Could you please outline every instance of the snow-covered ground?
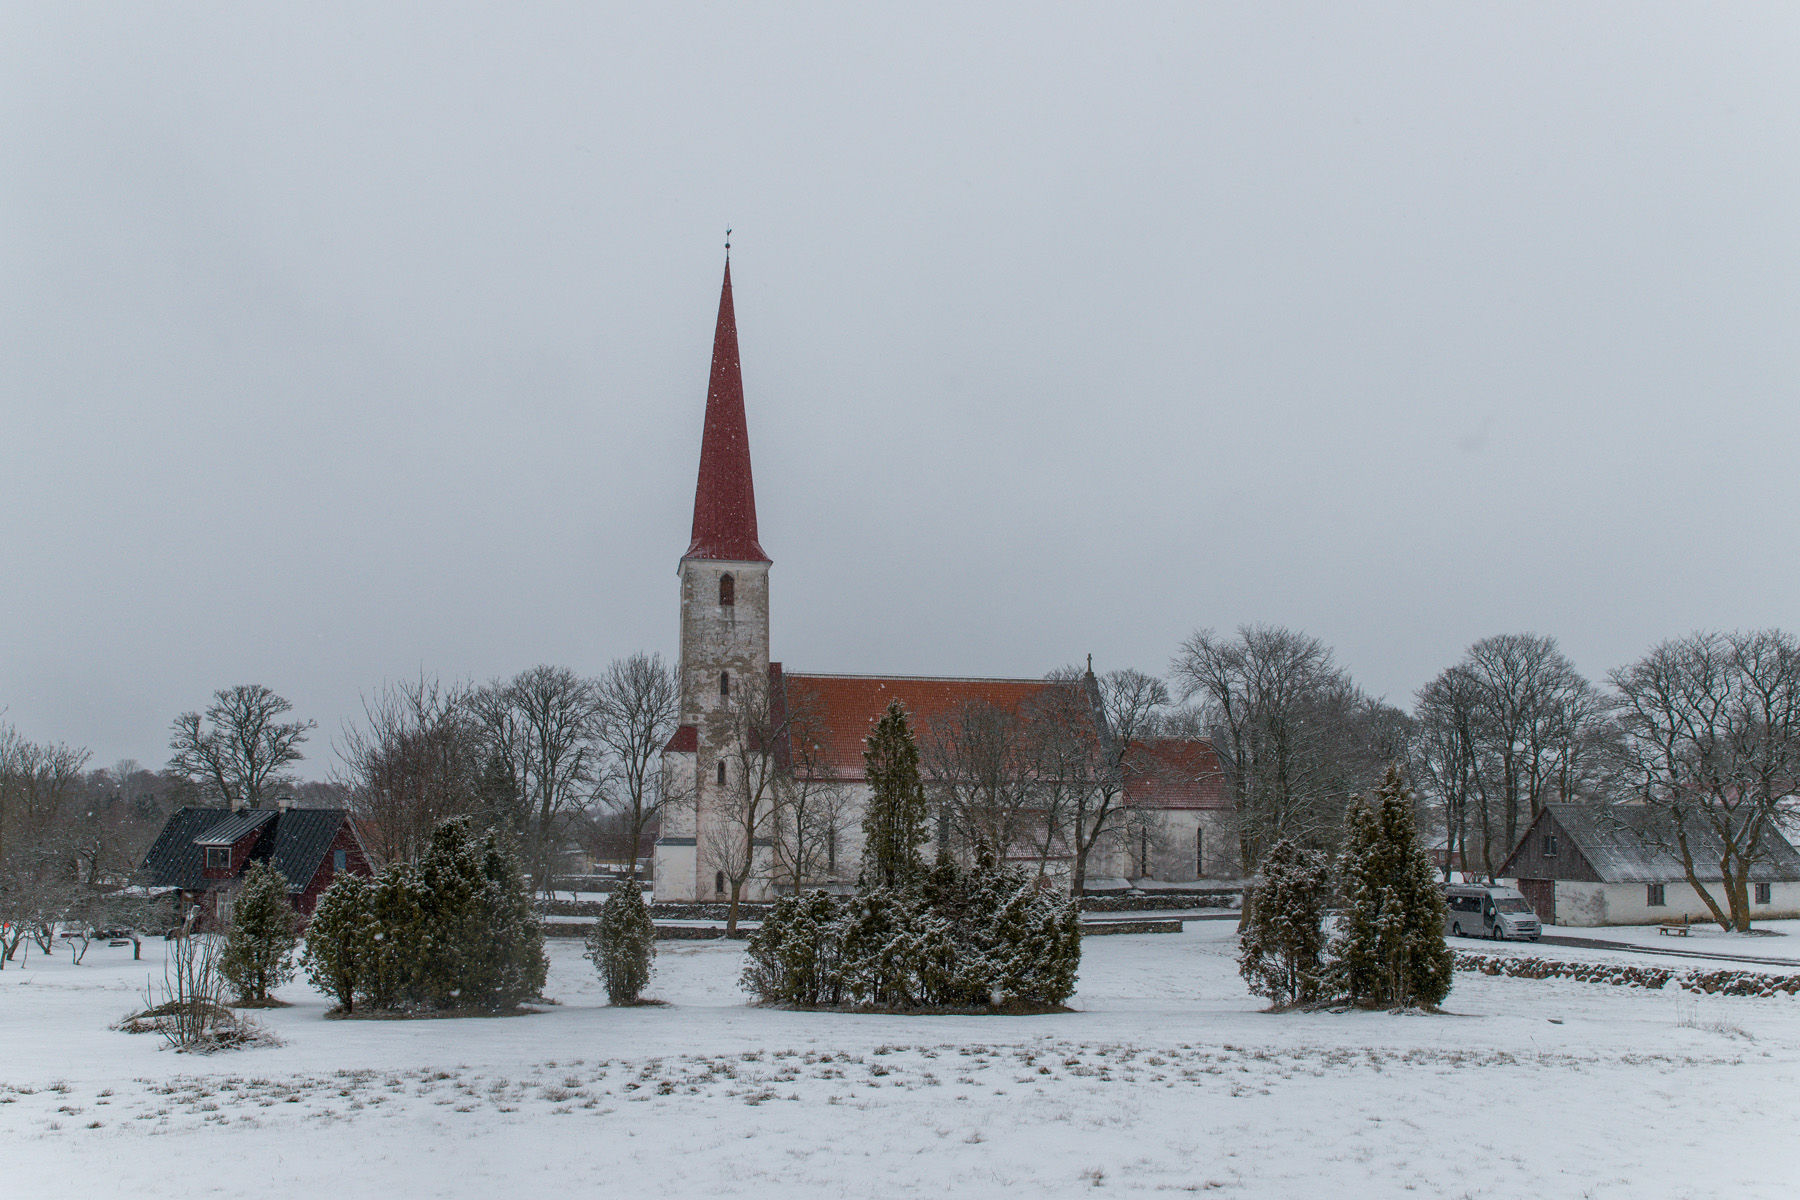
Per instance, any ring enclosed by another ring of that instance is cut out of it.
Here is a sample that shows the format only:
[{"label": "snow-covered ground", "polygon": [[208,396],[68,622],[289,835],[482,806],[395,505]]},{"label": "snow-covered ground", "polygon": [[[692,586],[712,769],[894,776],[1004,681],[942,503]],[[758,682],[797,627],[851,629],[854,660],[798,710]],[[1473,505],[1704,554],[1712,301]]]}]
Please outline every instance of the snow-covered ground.
[{"label": "snow-covered ground", "polygon": [[1664,951],[1691,952],[1709,955],[1739,955],[1757,958],[1789,960],[1800,966],[1800,920],[1759,922],[1754,925],[1755,932],[1748,934],[1722,931],[1716,923],[1693,924],[1686,935],[1663,934],[1658,925],[1575,927],[1545,926],[1543,934],[1625,943]]},{"label": "snow-covered ground", "polygon": [[[562,1003],[538,1015],[488,1021],[322,1021],[326,1001],[297,983],[283,993],[295,1007],[258,1014],[286,1045],[201,1058],[159,1050],[155,1037],[109,1032],[159,963],[131,963],[129,950],[96,946],[79,969],[61,959],[0,972],[0,1175],[7,1196],[263,1196],[400,1197],[1052,1195],[1117,1191],[1195,1191],[1263,1197],[1789,1197],[1800,1193],[1792,1101],[1800,1092],[1800,1000],[1709,997],[1592,984],[1459,974],[1445,1015],[1263,1014],[1235,975],[1231,922],[1194,922],[1183,935],[1110,936],[1086,943],[1077,1013],[1029,1018],[866,1017],[750,1009],[736,987],[741,944],[661,943],[654,991],[669,1007],[610,1010],[577,944],[552,942],[551,994]],[[1562,948],[1510,945],[1505,952],[1563,956]]]}]

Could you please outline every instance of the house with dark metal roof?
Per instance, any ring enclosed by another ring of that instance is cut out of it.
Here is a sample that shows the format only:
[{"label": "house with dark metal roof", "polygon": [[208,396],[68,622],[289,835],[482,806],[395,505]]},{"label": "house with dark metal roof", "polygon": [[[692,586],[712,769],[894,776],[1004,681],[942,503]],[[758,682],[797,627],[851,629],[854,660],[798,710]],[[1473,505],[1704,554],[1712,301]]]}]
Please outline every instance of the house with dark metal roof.
[{"label": "house with dark metal roof", "polygon": [[[1712,912],[1688,880],[1672,832],[1663,814],[1643,806],[1552,803],[1546,805],[1497,873],[1513,880],[1544,923],[1571,926],[1646,924],[1680,919],[1712,920]],[[1751,910],[1754,919],[1791,919],[1800,917],[1800,853],[1780,835],[1772,835],[1749,875]],[[1721,848],[1711,831],[1696,825],[1686,831],[1697,875],[1723,909],[1726,905],[1719,885]]]},{"label": "house with dark metal roof", "polygon": [[374,867],[348,810],[295,808],[233,810],[207,807],[185,807],[172,814],[146,856],[135,881],[147,888],[179,892],[181,912],[198,909],[196,919],[203,925],[223,920],[245,872],[253,863],[268,862],[288,880],[290,900],[303,918],[309,917],[326,887],[340,871],[371,876]]}]

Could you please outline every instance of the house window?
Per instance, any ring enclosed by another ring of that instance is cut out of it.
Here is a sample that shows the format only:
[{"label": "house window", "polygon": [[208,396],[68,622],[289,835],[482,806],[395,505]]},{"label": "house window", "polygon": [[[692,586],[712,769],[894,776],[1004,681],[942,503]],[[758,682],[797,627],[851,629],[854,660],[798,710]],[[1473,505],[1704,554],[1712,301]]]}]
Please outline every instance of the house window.
[{"label": "house window", "polygon": [[333,851],[333,869],[337,872],[341,872],[345,870],[347,865],[347,852],[341,848]]},{"label": "house window", "polygon": [[1772,884],[1765,882],[1755,884],[1754,903],[1766,905],[1772,903]]},{"label": "house window", "polygon": [[718,785],[723,786],[726,782],[726,764],[721,760],[717,765],[716,772],[716,776]]},{"label": "house window", "polygon": [[1647,907],[1661,907],[1666,906],[1664,883],[1647,884]]},{"label": "house window", "polygon": [[721,697],[728,697],[730,693],[730,685],[729,672],[721,672],[719,688]]},{"label": "house window", "polygon": [[1196,876],[1203,876],[1205,872],[1204,843],[1204,830],[1197,828],[1195,832],[1195,849],[1196,857],[1195,862]]},{"label": "house window", "polygon": [[1556,857],[1558,853],[1558,840],[1556,834],[1546,833],[1543,837],[1543,856],[1548,857]]},{"label": "house window", "polygon": [[721,576],[719,582],[719,604],[723,607],[732,607],[735,603],[735,583],[733,575],[726,573]]},{"label": "house window", "polygon": [[716,872],[715,881],[715,892],[719,895],[724,895],[726,888],[726,878],[724,872],[721,870]]},{"label": "house window", "polygon": [[210,846],[205,848],[205,868],[210,869],[229,869],[232,864],[231,848],[227,846]]}]

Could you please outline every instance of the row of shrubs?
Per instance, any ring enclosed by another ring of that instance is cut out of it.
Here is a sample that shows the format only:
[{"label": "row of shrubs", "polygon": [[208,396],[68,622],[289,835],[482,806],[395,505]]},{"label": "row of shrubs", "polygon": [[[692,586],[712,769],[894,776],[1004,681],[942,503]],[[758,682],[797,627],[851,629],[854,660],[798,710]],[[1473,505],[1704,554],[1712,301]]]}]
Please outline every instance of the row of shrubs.
[{"label": "row of shrubs", "polygon": [[916,883],[869,887],[848,898],[816,892],[777,901],[749,941],[742,985],[763,1001],[804,1007],[955,1008],[1043,1009],[1060,1005],[1073,993],[1080,955],[1079,910],[1066,896],[1039,888],[1031,874],[983,855],[966,874],[946,855]]},{"label": "row of shrubs", "polygon": [[1774,975],[1724,969],[1707,971],[1626,964],[1558,961],[1535,958],[1499,957],[1461,952],[1455,956],[1456,970],[1487,975],[1540,979],[1558,978],[1660,990],[1672,982],[1682,990],[1711,994],[1758,997],[1800,994],[1800,974]]},{"label": "row of shrubs", "polygon": [[1344,848],[1336,860],[1283,839],[1271,847],[1246,894],[1238,967],[1251,990],[1283,1008],[1343,1003],[1365,1007],[1436,1007],[1451,990],[1454,960],[1443,933],[1444,901],[1417,833],[1412,794],[1396,767],[1390,767],[1381,786],[1370,798],[1353,797],[1346,813]]},{"label": "row of shrubs", "polygon": [[345,1014],[361,1007],[390,1012],[462,1010],[505,1012],[541,995],[548,974],[543,937],[527,883],[513,855],[493,832],[478,834],[466,818],[440,824],[419,863],[392,862],[372,879],[341,873],[322,896],[307,929],[302,963],[313,986],[337,998]]}]

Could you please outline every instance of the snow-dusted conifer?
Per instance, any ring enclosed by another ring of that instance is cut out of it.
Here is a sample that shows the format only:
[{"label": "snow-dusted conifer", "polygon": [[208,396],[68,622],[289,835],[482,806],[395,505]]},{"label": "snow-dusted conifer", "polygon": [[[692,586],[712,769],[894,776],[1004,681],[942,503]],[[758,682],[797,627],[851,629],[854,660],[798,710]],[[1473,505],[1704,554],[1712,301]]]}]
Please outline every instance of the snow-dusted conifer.
[{"label": "snow-dusted conifer", "polygon": [[840,956],[843,933],[841,904],[822,890],[801,895],[779,897],[747,943],[746,964],[739,982],[764,1002],[789,1003],[807,1007],[840,1003],[844,992]]},{"label": "snow-dusted conifer", "polygon": [[503,832],[490,831],[483,837],[480,847],[483,888],[479,896],[476,926],[481,932],[470,953],[472,968],[465,978],[465,995],[477,1006],[501,1011],[541,996],[548,977],[543,931],[530,890],[517,856]]},{"label": "snow-dusted conifer", "polygon": [[901,704],[892,700],[867,741],[865,752],[865,772],[870,791],[864,818],[865,841],[861,883],[868,888],[906,888],[916,884],[925,871],[920,849],[928,839],[929,810],[920,774],[920,755]]},{"label": "snow-dusted conifer", "polygon": [[1280,1007],[1318,999],[1325,984],[1326,916],[1330,893],[1330,869],[1323,853],[1303,849],[1284,837],[1271,846],[1245,897],[1245,921],[1240,943],[1239,968],[1251,991],[1268,998]]},{"label": "snow-dusted conifer", "polygon": [[320,990],[336,997],[345,1013],[353,1012],[357,994],[366,988],[378,946],[371,884],[360,874],[344,872],[337,875],[321,897],[306,930],[302,964],[309,981]]},{"label": "snow-dusted conifer", "polygon": [[426,890],[416,867],[407,862],[388,863],[369,887],[372,947],[361,986],[370,1008],[390,1010],[415,1001],[423,963],[435,954],[426,917]]},{"label": "snow-dusted conifer", "polygon": [[1340,861],[1340,877],[1346,908],[1342,927],[1333,945],[1334,966],[1345,994],[1355,1003],[1378,1007],[1438,1004],[1451,989],[1453,960],[1443,934],[1443,900],[1431,865],[1417,837],[1412,796],[1397,767],[1391,767],[1373,799],[1353,798],[1346,818],[1347,839]]},{"label": "snow-dusted conifer", "polygon": [[231,983],[242,1003],[267,1002],[270,989],[287,981],[293,973],[293,954],[298,938],[298,915],[289,899],[288,883],[283,875],[269,863],[259,861],[247,870],[232,910],[219,963],[220,973]]},{"label": "snow-dusted conifer", "polygon": [[635,1004],[648,984],[655,950],[655,929],[640,889],[634,880],[626,880],[616,887],[605,903],[587,941],[586,955],[601,974],[611,1003],[615,1005]]}]

